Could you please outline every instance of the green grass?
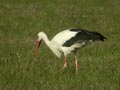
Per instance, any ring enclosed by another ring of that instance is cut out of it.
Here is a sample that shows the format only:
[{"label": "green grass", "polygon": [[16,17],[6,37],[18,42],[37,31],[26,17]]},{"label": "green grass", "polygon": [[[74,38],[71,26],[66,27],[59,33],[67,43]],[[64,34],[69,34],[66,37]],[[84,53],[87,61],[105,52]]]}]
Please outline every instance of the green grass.
[{"label": "green grass", "polygon": [[[120,1],[118,0],[59,0],[4,0],[0,0],[0,90],[120,90],[120,31]],[[73,58],[72,53],[68,58],[68,66],[66,70],[62,72],[60,70],[63,65],[63,58],[59,59],[55,56],[51,52],[44,44],[40,47],[39,58],[35,61],[34,53],[35,43],[37,36],[36,36],[39,31],[43,31],[47,34],[50,39],[58,32],[71,27],[78,27],[100,32],[101,33],[108,38],[105,42],[97,42],[92,45],[82,49],[78,51],[79,67],[79,71],[78,76],[75,75],[75,71]]]}]

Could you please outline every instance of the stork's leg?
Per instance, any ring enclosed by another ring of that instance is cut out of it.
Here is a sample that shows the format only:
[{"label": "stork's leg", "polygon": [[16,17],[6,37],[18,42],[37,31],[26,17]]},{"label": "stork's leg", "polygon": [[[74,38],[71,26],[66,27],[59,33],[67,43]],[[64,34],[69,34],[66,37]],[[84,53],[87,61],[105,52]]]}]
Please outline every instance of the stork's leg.
[{"label": "stork's leg", "polygon": [[64,58],[64,64],[62,68],[63,71],[67,66],[67,63],[66,56]]},{"label": "stork's leg", "polygon": [[75,55],[74,59],[76,71],[77,76],[78,74],[78,61],[76,55]]}]

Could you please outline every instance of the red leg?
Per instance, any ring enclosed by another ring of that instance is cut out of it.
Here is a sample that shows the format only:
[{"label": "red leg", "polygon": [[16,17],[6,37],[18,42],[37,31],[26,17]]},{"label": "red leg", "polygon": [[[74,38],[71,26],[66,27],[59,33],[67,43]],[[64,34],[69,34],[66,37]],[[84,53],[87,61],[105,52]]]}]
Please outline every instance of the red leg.
[{"label": "red leg", "polygon": [[64,58],[64,67],[63,65],[62,70],[64,70],[67,66],[67,61],[65,56]]},{"label": "red leg", "polygon": [[75,63],[76,73],[78,76],[78,63],[76,55],[74,61],[75,59]]}]

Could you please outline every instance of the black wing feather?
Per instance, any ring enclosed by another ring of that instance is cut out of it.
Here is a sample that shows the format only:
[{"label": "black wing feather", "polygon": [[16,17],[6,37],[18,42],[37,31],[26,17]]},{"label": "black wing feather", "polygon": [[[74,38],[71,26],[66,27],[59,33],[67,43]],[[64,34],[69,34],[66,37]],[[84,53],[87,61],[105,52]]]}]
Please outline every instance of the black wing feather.
[{"label": "black wing feather", "polygon": [[78,29],[80,28],[76,29],[72,29],[69,31],[78,32],[76,35],[76,36],[73,37],[64,43],[63,46],[64,46],[68,47],[76,43],[89,42],[90,40],[95,41],[100,41],[98,40],[103,41],[105,40],[103,39],[106,39],[104,36],[97,32],[85,30],[83,29]]}]

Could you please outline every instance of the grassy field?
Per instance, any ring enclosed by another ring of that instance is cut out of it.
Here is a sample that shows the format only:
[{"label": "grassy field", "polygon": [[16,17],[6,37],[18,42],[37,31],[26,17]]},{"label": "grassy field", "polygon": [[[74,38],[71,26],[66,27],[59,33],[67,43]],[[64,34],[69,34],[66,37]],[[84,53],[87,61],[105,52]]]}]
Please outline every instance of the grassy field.
[{"label": "grassy field", "polygon": [[[0,0],[0,90],[120,90],[120,0],[62,0],[4,0]],[[63,64],[63,58],[59,59],[55,56],[51,52],[48,47],[43,44],[40,49],[39,58],[35,61],[34,53],[35,43],[37,36],[36,36],[39,31],[43,31],[47,34],[50,39],[58,32],[72,27],[78,27],[86,29],[93,31],[97,31],[101,33],[108,38],[105,42],[97,42],[92,45],[82,49],[78,51],[79,67],[79,71],[78,76],[75,75],[75,71],[73,58],[72,53],[68,58],[68,66],[66,70],[62,72],[60,71]]]}]

